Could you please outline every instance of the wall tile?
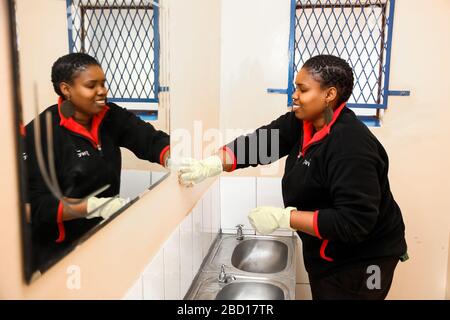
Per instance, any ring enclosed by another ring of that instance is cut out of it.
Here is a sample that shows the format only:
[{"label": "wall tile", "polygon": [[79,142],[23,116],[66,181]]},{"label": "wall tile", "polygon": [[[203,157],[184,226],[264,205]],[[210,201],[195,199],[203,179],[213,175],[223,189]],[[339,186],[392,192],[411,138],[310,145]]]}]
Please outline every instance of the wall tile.
[{"label": "wall tile", "polygon": [[220,177],[221,203],[221,225],[223,229],[229,229],[233,230],[237,224],[243,224],[245,229],[251,229],[251,227],[247,217],[250,210],[256,207],[256,177]]},{"label": "wall tile", "polygon": [[150,172],[146,171],[136,170],[121,170],[121,176],[120,197],[133,199],[135,198],[149,188],[150,184]]},{"label": "wall tile", "polygon": [[152,185],[157,182],[164,176],[166,175],[166,172],[154,171],[152,172],[151,173],[151,180],[150,185]]},{"label": "wall tile", "polygon": [[202,217],[203,221],[202,230],[202,249],[203,257],[205,257],[209,249],[212,242],[212,193],[210,188],[204,195],[202,199]]},{"label": "wall tile", "polygon": [[220,179],[217,179],[215,183],[213,185],[211,190],[212,194],[212,226],[213,240],[215,239],[216,235],[220,232],[221,224],[221,218],[220,197]]},{"label": "wall tile", "polygon": [[181,275],[180,294],[181,298],[183,298],[190,286],[192,282],[194,276],[193,269],[193,257],[194,253],[193,248],[193,214],[188,214],[180,225],[180,277]]},{"label": "wall tile", "polygon": [[192,213],[193,217],[193,253],[194,251],[193,258],[193,274],[197,273],[200,267],[203,260],[202,234],[202,226],[203,222],[202,213],[202,206],[200,201],[194,208]]},{"label": "wall tile", "polygon": [[256,195],[257,202],[257,206],[265,206],[284,207],[282,196],[281,185],[281,178],[258,177],[256,183],[257,197]]},{"label": "wall tile", "polygon": [[145,269],[142,276],[143,290],[143,298],[146,300],[164,300],[164,251],[162,247],[161,250],[157,253],[149,264]]},{"label": "wall tile", "polygon": [[180,232],[178,226],[173,232],[167,241],[164,246],[164,289],[165,293],[164,298],[167,300],[175,300],[180,299]]}]

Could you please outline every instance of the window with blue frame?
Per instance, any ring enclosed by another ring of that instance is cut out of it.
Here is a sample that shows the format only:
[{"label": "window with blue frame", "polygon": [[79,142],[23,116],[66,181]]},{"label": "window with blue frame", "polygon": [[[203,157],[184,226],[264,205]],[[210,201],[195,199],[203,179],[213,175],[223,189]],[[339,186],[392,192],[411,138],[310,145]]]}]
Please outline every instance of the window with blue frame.
[{"label": "window with blue frame", "polygon": [[288,106],[292,106],[292,94],[294,90],[294,77],[304,63],[311,57],[321,54],[330,54],[338,56],[348,61],[354,70],[355,84],[352,96],[349,101],[348,106],[353,109],[360,119],[370,126],[380,126],[380,119],[383,111],[388,107],[388,95],[409,95],[407,91],[389,91],[389,85],[390,67],[395,0],[291,0],[291,24],[289,50],[289,73],[287,93],[288,97]]},{"label": "window with blue frame", "polygon": [[109,91],[108,96],[108,101],[120,103],[124,107],[137,113],[147,120],[157,119],[159,84],[159,59],[160,55],[159,32],[159,21],[158,0],[67,0],[68,31],[70,52],[83,52],[94,56],[101,64],[106,76]]}]

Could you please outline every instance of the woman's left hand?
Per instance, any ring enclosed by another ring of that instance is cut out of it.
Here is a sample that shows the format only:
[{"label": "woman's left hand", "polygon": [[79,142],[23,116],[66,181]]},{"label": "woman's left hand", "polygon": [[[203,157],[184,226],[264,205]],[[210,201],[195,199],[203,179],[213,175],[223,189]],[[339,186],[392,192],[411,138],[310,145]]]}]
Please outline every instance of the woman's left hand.
[{"label": "woman's left hand", "polygon": [[293,207],[284,208],[270,207],[264,207],[258,207],[250,211],[248,218],[251,225],[261,234],[265,235],[273,233],[276,229],[281,228],[288,229],[292,231],[296,231],[291,228],[290,221],[291,211],[297,209]]},{"label": "woman's left hand", "polygon": [[108,198],[102,198],[92,197],[87,200],[87,212],[86,219],[89,219],[97,217],[101,217],[106,220],[112,215],[124,206],[129,202],[129,199],[124,199],[119,197],[115,198],[110,197]]}]

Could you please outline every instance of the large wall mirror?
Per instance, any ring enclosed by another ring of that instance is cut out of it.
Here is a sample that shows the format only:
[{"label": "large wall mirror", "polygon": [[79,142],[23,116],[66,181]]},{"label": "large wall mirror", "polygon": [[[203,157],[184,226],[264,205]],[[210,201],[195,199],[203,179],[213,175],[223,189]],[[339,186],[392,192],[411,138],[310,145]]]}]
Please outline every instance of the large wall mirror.
[{"label": "large wall mirror", "polygon": [[169,110],[168,41],[167,14],[162,0],[10,0],[9,4],[16,100],[16,114],[21,184],[25,277],[28,282],[38,277],[64,256],[119,214],[126,214],[126,209],[168,175],[165,164],[170,153],[169,142],[170,123]]}]

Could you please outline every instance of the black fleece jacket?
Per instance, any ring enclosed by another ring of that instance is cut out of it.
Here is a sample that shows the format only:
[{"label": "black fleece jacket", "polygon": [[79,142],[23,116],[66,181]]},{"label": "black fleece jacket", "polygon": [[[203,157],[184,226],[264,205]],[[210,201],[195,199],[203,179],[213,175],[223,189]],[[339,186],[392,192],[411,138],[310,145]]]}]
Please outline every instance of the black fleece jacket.
[{"label": "black fleece jacket", "polygon": [[313,211],[315,236],[298,231],[302,242],[305,265],[310,277],[321,277],[341,267],[353,262],[391,256],[401,257],[406,252],[405,229],[400,208],[395,201],[390,189],[388,177],[388,157],[382,145],[364,124],[360,122],[354,113],[343,104],[335,110],[332,122],[316,134],[310,122],[298,120],[293,112],[288,112],[269,124],[258,129],[252,134],[239,137],[225,146],[234,158],[234,169],[270,163],[288,155],[282,182],[282,193],[285,207],[292,206],[301,211]]}]

